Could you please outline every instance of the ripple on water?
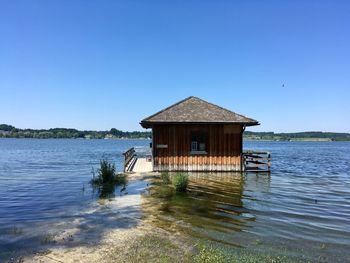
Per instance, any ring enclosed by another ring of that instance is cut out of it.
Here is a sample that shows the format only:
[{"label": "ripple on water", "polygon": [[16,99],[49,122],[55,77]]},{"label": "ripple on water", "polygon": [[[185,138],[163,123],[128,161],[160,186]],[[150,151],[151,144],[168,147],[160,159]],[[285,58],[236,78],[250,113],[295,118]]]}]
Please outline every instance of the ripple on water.
[{"label": "ripple on water", "polygon": [[[13,249],[18,249],[32,241],[32,232],[62,227],[61,223],[80,222],[79,227],[91,231],[91,226],[101,227],[105,224],[112,228],[118,226],[115,217],[119,212],[131,211],[129,219],[143,217],[153,223],[170,231],[180,231],[198,238],[215,241],[233,246],[264,250],[285,251],[299,255],[309,253],[316,256],[321,255],[324,260],[330,262],[336,261],[345,262],[350,258],[350,165],[350,143],[294,142],[245,142],[244,148],[248,149],[268,151],[272,152],[272,176],[249,174],[191,174],[189,190],[186,194],[175,194],[170,187],[161,185],[156,179],[143,194],[141,198],[138,194],[146,186],[142,184],[127,188],[131,196],[121,198],[119,191],[111,201],[115,206],[100,210],[96,208],[96,195],[89,186],[92,168],[97,169],[100,158],[107,158],[115,162],[118,170],[122,169],[122,152],[132,146],[139,145],[147,145],[150,141],[106,140],[0,140],[0,250],[9,246]],[[8,231],[15,226],[23,230],[21,234],[9,236]],[[130,203],[138,198],[141,203],[139,207],[128,208]],[[91,213],[79,213],[88,210],[92,207]],[[127,220],[122,223],[128,225]]]}]

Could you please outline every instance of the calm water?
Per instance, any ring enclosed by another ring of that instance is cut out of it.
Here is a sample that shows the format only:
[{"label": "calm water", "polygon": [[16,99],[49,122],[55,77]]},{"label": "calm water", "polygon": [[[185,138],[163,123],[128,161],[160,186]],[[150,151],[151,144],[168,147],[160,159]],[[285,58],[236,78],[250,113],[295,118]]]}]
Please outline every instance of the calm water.
[{"label": "calm water", "polygon": [[[272,152],[273,163],[271,176],[250,174],[191,174],[188,194],[175,194],[156,180],[142,196],[143,200],[142,212],[144,216],[154,218],[157,225],[171,231],[182,231],[192,236],[232,246],[283,254],[297,258],[331,262],[350,262],[350,142],[245,142],[244,149],[265,150]],[[42,235],[52,228],[65,229],[66,223],[79,219],[85,222],[79,226],[85,229],[91,225],[110,228],[122,226],[114,224],[113,215],[119,211],[104,208],[96,202],[97,198],[88,183],[91,178],[91,167],[97,168],[100,159],[105,158],[115,161],[118,170],[122,169],[122,152],[134,145],[147,145],[149,141],[131,140],[55,140],[0,139],[0,259],[14,252],[34,246],[42,241]],[[145,187],[140,181],[128,184],[127,190],[129,194]],[[83,210],[95,211],[83,218],[79,212]],[[129,221],[121,227],[128,227]],[[120,194],[113,199],[119,200]]]}]

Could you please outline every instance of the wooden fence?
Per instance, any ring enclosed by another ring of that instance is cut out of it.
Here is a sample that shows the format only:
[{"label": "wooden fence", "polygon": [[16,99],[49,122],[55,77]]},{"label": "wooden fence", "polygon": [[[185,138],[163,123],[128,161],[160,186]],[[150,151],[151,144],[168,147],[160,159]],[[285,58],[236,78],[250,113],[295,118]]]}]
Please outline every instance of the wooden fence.
[{"label": "wooden fence", "polygon": [[266,172],[270,173],[271,171],[271,156],[270,152],[249,151],[244,151],[242,154],[242,171],[247,172]]}]

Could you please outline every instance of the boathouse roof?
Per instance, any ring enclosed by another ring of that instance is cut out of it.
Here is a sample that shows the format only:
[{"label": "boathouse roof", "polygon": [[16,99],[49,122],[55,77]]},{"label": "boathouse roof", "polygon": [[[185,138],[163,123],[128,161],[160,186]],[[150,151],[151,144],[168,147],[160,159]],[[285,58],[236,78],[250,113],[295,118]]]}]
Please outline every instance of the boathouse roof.
[{"label": "boathouse roof", "polygon": [[180,123],[195,124],[238,124],[248,126],[259,125],[259,122],[255,120],[231,111],[214,104],[208,102],[197,97],[191,96],[172,105],[146,118],[141,121],[141,126],[145,128],[149,128],[156,124],[176,124]]}]

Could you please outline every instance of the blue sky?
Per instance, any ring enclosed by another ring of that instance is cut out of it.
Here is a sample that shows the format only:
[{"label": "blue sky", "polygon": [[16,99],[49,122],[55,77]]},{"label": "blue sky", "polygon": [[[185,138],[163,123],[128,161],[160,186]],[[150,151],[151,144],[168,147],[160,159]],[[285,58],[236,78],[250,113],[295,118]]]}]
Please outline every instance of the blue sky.
[{"label": "blue sky", "polygon": [[248,130],[290,132],[312,130],[350,132],[349,116],[350,112],[350,1],[310,1],[306,0],[280,1],[111,1],[30,1],[0,0],[0,123],[7,123],[22,128],[71,127],[81,129],[105,130],[113,127],[125,130],[140,130],[139,121],[159,110],[186,97],[194,95],[260,121],[261,125]]}]

